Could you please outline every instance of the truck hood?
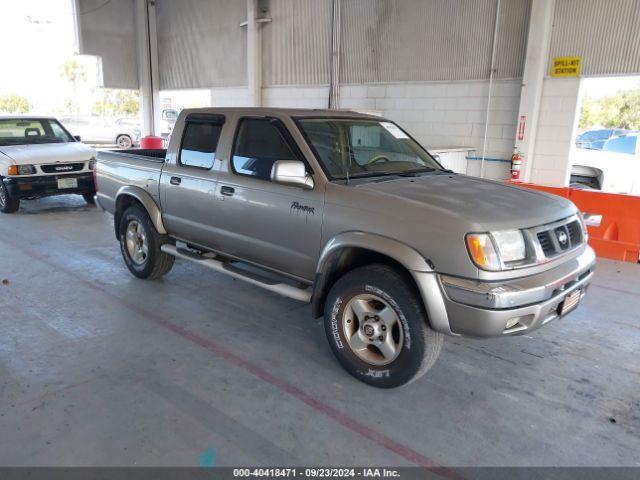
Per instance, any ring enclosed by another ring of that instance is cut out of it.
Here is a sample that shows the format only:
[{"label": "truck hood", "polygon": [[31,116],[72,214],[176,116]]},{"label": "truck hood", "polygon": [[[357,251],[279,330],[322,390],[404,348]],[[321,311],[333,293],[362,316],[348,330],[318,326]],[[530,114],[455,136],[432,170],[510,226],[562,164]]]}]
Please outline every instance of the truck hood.
[{"label": "truck hood", "polygon": [[517,228],[527,228],[553,222],[569,216],[576,212],[575,206],[569,201],[560,197],[503,183],[461,175],[428,174],[414,177],[403,177],[398,179],[370,180],[356,186],[386,197],[393,197],[395,205],[399,206],[396,202],[408,202],[432,211],[436,210],[449,216],[453,215],[465,221],[475,231],[492,231]]},{"label": "truck hood", "polygon": [[72,142],[68,143],[57,143],[45,144],[23,145],[0,146],[0,152],[4,154],[17,165],[31,164],[35,165],[57,163],[82,162],[87,161],[96,154],[95,150],[80,142]]}]

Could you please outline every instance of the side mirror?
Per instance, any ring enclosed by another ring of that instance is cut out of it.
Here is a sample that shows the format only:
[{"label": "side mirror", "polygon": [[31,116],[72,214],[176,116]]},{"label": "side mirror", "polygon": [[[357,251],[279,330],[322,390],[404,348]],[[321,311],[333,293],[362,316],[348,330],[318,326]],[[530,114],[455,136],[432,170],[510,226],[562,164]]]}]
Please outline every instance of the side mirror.
[{"label": "side mirror", "polygon": [[314,189],[314,182],[311,176],[309,175],[303,162],[295,160],[279,160],[274,162],[271,171],[271,180],[275,183],[307,189]]},{"label": "side mirror", "polygon": [[441,163],[441,158],[440,154],[431,154],[431,155],[437,162]]},{"label": "side mirror", "polygon": [[75,135],[73,138],[77,141],[79,142],[81,141],[81,137],[79,135]]}]

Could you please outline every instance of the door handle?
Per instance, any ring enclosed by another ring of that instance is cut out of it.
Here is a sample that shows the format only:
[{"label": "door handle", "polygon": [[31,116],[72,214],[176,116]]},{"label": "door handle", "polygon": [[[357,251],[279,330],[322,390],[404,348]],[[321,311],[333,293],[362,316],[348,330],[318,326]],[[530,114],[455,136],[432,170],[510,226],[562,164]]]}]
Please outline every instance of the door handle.
[{"label": "door handle", "polygon": [[221,189],[221,194],[225,196],[233,196],[235,189],[232,187],[226,186],[222,186]]},{"label": "door handle", "polygon": [[177,185],[176,186],[181,184],[181,179],[180,177],[172,176],[170,179],[170,184],[175,185]]}]

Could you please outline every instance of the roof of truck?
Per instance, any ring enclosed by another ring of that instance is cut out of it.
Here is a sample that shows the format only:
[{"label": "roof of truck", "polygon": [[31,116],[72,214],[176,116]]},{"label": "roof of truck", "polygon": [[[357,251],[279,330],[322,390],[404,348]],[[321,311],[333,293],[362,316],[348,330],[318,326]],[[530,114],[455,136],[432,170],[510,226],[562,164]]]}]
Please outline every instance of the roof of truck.
[{"label": "roof of truck", "polygon": [[230,114],[239,113],[245,115],[266,116],[276,114],[294,117],[329,117],[334,118],[338,117],[371,119],[376,120],[380,120],[384,118],[374,114],[349,110],[311,109],[282,108],[260,107],[209,107],[207,108],[195,108],[185,109],[181,112],[187,113]]}]

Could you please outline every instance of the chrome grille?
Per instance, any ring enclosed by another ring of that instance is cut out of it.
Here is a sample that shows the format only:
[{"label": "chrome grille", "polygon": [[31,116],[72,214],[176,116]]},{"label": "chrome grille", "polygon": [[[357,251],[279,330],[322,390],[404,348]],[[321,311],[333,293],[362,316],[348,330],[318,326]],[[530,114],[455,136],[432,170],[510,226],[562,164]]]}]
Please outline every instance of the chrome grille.
[{"label": "chrome grille", "polygon": [[561,222],[551,225],[544,226],[537,229],[536,237],[543,253],[547,258],[551,258],[571,250],[582,244],[584,240],[581,226],[579,221],[573,217],[565,223]]},{"label": "chrome grille", "polygon": [[568,224],[567,227],[572,244],[578,244],[582,242],[582,230],[581,226],[577,220]]},{"label": "chrome grille", "polygon": [[61,163],[57,164],[41,165],[40,167],[44,173],[66,173],[80,171],[84,169],[84,163]]},{"label": "chrome grille", "polygon": [[550,232],[548,231],[538,232],[537,237],[543,252],[547,256],[552,255],[555,251],[551,238]]}]

